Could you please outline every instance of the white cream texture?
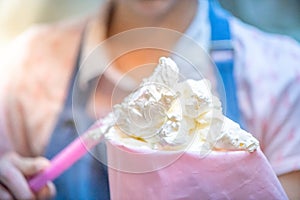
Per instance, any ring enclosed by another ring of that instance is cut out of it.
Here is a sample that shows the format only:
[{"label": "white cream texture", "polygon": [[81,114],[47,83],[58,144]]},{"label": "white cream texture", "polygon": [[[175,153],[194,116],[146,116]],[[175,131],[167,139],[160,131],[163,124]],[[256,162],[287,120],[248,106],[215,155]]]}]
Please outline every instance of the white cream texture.
[{"label": "white cream texture", "polygon": [[179,82],[180,75],[176,63],[170,58],[161,57],[159,63],[153,74],[142,82],[138,89],[125,98],[122,103],[114,106],[113,111],[102,122],[103,124],[101,132],[106,132],[106,138],[117,142],[128,147],[137,148],[145,148],[165,150],[176,150],[188,147],[190,151],[224,150],[245,150],[252,152],[259,147],[259,142],[249,133],[241,129],[238,124],[229,119],[223,115],[220,101],[216,96],[212,95],[209,81],[205,80],[196,81],[189,79]]}]

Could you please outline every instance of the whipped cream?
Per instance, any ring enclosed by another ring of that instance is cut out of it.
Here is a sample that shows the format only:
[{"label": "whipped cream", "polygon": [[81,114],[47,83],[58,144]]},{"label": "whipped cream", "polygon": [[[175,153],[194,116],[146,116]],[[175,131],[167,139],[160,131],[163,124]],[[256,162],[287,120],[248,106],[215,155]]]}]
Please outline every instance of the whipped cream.
[{"label": "whipped cream", "polygon": [[176,150],[188,147],[193,151],[199,151],[215,149],[226,150],[246,150],[251,152],[258,148],[259,142],[249,133],[241,129],[239,125],[226,117],[222,113],[221,103],[218,98],[211,93],[211,87],[209,81],[204,79],[198,81],[190,79],[179,81],[180,77],[179,70],[175,62],[170,58],[162,57],[152,75],[148,78],[143,80],[140,86],[128,96],[124,100],[121,104],[115,105],[112,112],[106,118],[102,120],[101,132],[106,133],[106,139],[117,141],[126,146],[136,148],[145,148],[165,150]]}]

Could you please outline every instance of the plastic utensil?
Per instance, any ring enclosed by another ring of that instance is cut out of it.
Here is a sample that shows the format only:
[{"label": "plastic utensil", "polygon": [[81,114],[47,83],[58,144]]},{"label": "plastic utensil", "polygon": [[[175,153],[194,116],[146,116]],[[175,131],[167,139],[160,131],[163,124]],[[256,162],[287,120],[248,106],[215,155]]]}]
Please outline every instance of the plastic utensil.
[{"label": "plastic utensil", "polygon": [[[28,182],[31,189],[35,192],[39,191],[42,187],[46,185],[48,181],[52,181],[53,180],[60,175],[77,161],[91,149],[100,142],[104,139],[104,134],[100,133],[98,128],[100,127],[96,121],[95,125],[71,143],[52,159],[50,166],[30,179]],[[94,131],[98,129],[98,132]]]}]

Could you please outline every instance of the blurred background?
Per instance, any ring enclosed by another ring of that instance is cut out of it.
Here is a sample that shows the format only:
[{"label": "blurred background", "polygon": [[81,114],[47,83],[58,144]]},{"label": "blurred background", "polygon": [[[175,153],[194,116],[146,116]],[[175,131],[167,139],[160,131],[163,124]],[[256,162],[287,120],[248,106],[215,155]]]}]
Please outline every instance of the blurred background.
[{"label": "blurred background", "polygon": [[100,4],[105,0],[25,0],[0,0],[0,51],[4,49],[7,44],[18,35],[24,31],[29,27],[34,24],[41,23],[50,23],[55,21],[64,19],[80,17],[96,12]]},{"label": "blurred background", "polygon": [[300,42],[300,0],[220,0],[221,4],[235,15],[244,21],[248,23],[256,26],[268,32],[284,34],[288,35]]},{"label": "blurred background", "polygon": [[[30,26],[37,23],[47,23],[59,20],[84,16],[96,12],[99,7],[104,0],[28,0],[24,1],[20,0],[0,0],[0,53],[5,50],[8,43]],[[269,32],[279,33],[289,35],[299,41],[300,41],[300,0],[220,0],[223,6],[245,22],[249,23]]]}]

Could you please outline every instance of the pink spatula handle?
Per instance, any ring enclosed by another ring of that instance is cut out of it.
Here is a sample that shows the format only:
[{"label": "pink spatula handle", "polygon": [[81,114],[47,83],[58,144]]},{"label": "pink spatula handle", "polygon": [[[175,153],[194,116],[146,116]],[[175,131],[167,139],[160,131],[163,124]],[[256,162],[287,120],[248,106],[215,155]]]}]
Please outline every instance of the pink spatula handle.
[{"label": "pink spatula handle", "polygon": [[29,185],[32,190],[36,192],[40,190],[41,188],[47,184],[47,182],[53,180],[60,175],[71,166],[84,155],[88,150],[92,148],[102,140],[104,136],[102,135],[98,138],[96,139],[90,136],[90,132],[89,131],[83,135],[75,140],[64,149],[51,160],[51,162],[50,166],[40,173],[36,175],[29,180]]}]

